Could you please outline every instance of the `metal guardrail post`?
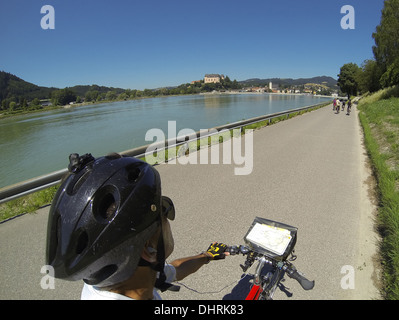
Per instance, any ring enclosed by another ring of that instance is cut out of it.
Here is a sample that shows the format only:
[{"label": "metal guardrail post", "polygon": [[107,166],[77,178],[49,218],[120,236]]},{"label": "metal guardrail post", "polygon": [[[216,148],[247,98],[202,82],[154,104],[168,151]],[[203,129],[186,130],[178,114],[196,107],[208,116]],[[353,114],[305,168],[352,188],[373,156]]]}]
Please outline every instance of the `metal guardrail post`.
[{"label": "metal guardrail post", "polygon": [[[257,117],[224,125],[214,128],[215,132],[208,135],[202,135],[200,130],[189,136],[179,137],[162,142],[156,145],[152,144],[120,152],[123,155],[133,157],[143,157],[145,156],[150,145],[155,148],[158,146],[157,151],[179,146],[186,143],[194,141],[200,138],[206,138],[219,133],[223,130],[231,130],[240,128],[241,132],[245,126],[254,124],[268,120],[269,124],[273,118],[284,116],[288,118],[290,114],[327,105],[327,102],[319,104],[277,113]],[[9,201],[44,189],[60,183],[62,178],[68,172],[67,168],[41,176],[9,186],[0,189],[0,204],[4,203]]]}]

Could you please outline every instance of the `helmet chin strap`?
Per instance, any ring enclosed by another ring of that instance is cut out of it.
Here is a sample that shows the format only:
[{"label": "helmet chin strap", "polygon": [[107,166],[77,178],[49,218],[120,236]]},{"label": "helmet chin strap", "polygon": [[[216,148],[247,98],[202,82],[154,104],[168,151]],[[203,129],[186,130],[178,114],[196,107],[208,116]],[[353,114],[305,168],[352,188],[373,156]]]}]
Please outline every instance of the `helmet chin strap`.
[{"label": "helmet chin strap", "polygon": [[179,291],[181,287],[170,284],[166,282],[166,276],[164,271],[165,263],[165,249],[163,235],[162,226],[161,222],[161,230],[157,246],[157,263],[151,263],[141,258],[138,266],[149,266],[153,270],[159,272],[159,275],[155,283],[155,287],[163,292],[167,290],[174,291]]},{"label": "helmet chin strap", "polygon": [[161,225],[161,229],[160,236],[158,241],[157,250],[157,264],[153,265],[151,268],[154,270],[159,272],[159,276],[156,281],[155,283],[155,287],[163,292],[167,290],[174,291],[179,291],[180,287],[166,282],[166,276],[164,272],[165,262],[165,249],[163,233],[162,226],[162,222]]}]

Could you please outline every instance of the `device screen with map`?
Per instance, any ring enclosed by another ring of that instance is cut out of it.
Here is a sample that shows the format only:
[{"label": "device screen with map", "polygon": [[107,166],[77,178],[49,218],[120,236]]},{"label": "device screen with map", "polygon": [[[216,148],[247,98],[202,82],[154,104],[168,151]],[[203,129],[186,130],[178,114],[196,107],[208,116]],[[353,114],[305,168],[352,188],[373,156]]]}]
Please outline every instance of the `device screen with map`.
[{"label": "device screen with map", "polygon": [[276,258],[285,258],[293,250],[296,240],[297,228],[274,221],[257,217],[252,224],[244,239],[248,244],[260,253]]}]

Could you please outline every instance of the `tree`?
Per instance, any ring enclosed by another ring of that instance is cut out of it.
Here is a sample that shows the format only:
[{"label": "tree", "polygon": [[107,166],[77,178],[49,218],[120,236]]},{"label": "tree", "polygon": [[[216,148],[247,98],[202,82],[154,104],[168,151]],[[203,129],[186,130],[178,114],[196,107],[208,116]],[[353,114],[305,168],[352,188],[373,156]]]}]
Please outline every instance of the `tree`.
[{"label": "tree", "polygon": [[53,105],[66,105],[70,103],[71,102],[75,102],[76,100],[76,95],[73,91],[68,88],[64,88],[66,89],[57,90],[53,91],[51,101]]},{"label": "tree", "polygon": [[240,84],[236,81],[238,80],[234,80],[232,84],[231,89],[240,89],[241,88]]},{"label": "tree", "polygon": [[117,95],[115,91],[111,90],[112,91],[108,91],[106,94],[106,100],[110,100],[108,101],[115,100],[117,97]]},{"label": "tree", "polygon": [[40,101],[38,98],[36,98],[32,100],[30,104],[30,108],[32,109],[36,109],[40,107],[41,106]]},{"label": "tree", "polygon": [[121,101],[124,100],[126,101],[128,99],[128,95],[124,92],[120,94],[119,94],[117,98],[117,100]]},{"label": "tree", "polygon": [[7,100],[2,100],[1,102],[1,106],[0,110],[4,110],[8,109],[8,107],[6,101]]},{"label": "tree", "polygon": [[97,90],[90,90],[86,92],[85,97],[85,101],[89,102],[90,101],[96,101],[99,95],[99,91]]},{"label": "tree", "polygon": [[22,98],[20,103],[22,108],[22,109],[26,110],[28,106],[28,104],[26,98]]},{"label": "tree", "polygon": [[375,58],[383,73],[380,84],[386,87],[399,84],[399,5],[399,0],[386,0],[382,12],[380,25],[376,27],[376,32],[372,35],[375,41],[376,46],[373,46],[373,51]]},{"label": "tree", "polygon": [[349,99],[351,95],[357,95],[359,87],[359,80],[361,76],[361,70],[356,64],[352,63],[348,63],[348,64],[343,65],[340,70],[340,74],[338,76],[338,85],[343,93],[347,93]]},{"label": "tree", "polygon": [[378,64],[375,60],[365,60],[362,65],[362,69],[361,76],[359,80],[359,87],[360,89],[363,93],[368,92],[375,92],[381,89],[380,81],[381,75],[382,77],[382,72]]},{"label": "tree", "polygon": [[388,87],[396,85],[399,85],[399,56],[393,63],[389,65],[385,73],[381,76],[380,83],[383,87]]},{"label": "tree", "polygon": [[144,89],[143,95],[147,97],[153,96],[154,92],[153,94],[153,90],[149,89]]},{"label": "tree", "polygon": [[12,101],[9,105],[9,111],[11,111],[11,112],[15,110],[17,105],[16,102]]}]

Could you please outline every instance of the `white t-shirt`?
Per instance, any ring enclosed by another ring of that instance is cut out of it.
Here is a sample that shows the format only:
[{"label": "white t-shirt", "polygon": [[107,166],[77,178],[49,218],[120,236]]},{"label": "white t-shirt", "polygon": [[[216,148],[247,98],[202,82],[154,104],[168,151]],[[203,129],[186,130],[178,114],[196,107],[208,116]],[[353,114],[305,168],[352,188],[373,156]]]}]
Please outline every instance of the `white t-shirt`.
[{"label": "white t-shirt", "polygon": [[[104,290],[100,290],[102,289],[85,283],[82,290],[81,296],[81,300],[135,300],[128,297],[120,294]],[[165,264],[164,270],[166,278],[166,282],[170,283],[176,281],[176,272],[175,267],[169,264]],[[158,291],[154,287],[153,294],[153,300],[162,300],[161,296],[160,296]]]}]

